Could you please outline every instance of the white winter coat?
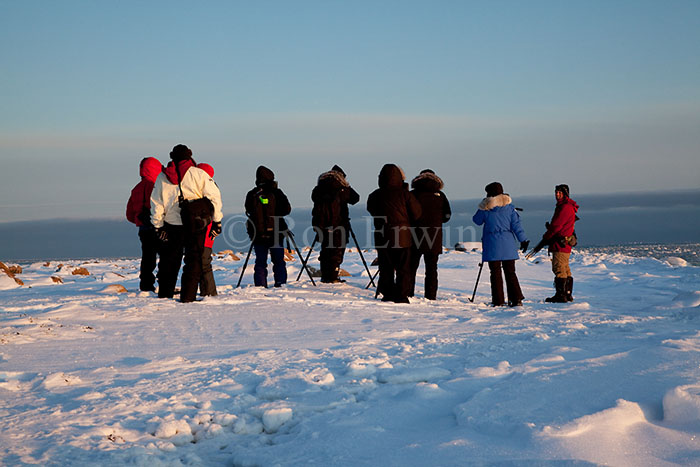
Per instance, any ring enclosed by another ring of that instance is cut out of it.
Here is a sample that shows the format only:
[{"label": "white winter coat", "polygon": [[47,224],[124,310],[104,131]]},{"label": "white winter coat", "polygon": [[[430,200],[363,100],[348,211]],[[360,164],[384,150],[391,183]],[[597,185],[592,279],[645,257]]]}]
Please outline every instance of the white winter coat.
[{"label": "white winter coat", "polygon": [[[151,196],[151,222],[155,228],[161,228],[166,223],[173,225],[182,225],[178,199],[180,192],[179,186],[170,182],[165,173],[160,173],[156,180]],[[202,169],[195,167],[190,167],[183,177],[181,183],[183,195],[186,200],[192,200],[207,197],[212,203],[214,207],[213,222],[219,222],[223,219],[221,195],[219,188],[211,177]]]}]

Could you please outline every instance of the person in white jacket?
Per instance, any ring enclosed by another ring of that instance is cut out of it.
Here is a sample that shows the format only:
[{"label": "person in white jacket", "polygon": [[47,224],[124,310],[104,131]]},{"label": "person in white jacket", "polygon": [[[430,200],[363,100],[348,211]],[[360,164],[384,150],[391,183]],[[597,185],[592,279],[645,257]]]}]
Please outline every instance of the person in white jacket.
[{"label": "person in white jacket", "polygon": [[222,204],[219,188],[207,172],[197,167],[192,157],[192,151],[186,146],[181,144],[174,147],[170,154],[172,160],[157,178],[151,196],[151,221],[162,244],[161,257],[157,276],[159,285],[158,296],[162,298],[173,298],[184,249],[184,264],[182,277],[180,298],[182,302],[193,302],[195,298],[202,271],[202,254],[206,232],[193,232],[183,226],[179,202],[180,194],[186,200],[194,200],[207,197],[213,206],[211,235],[216,236],[221,232]]}]

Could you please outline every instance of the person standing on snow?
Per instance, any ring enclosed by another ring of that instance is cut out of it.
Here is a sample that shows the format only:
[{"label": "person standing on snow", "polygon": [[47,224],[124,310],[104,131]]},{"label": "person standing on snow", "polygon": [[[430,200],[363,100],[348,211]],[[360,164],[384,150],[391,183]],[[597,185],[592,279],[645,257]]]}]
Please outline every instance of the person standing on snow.
[{"label": "person standing on snow", "polygon": [[413,194],[409,192],[405,179],[404,173],[396,164],[385,164],[378,175],[378,184],[379,188],[370,194],[367,201],[367,210],[374,218],[374,239],[378,257],[379,267],[378,293],[382,294],[382,301],[393,301],[397,303],[410,303],[408,297],[410,293],[411,279],[411,270],[410,257],[412,242],[412,235],[411,230],[416,219],[420,217],[422,213],[420,204]]},{"label": "person standing on snow", "polygon": [[549,245],[549,250],[552,254],[552,269],[555,276],[555,295],[545,299],[546,302],[561,303],[573,301],[572,291],[573,287],[573,279],[569,264],[570,255],[572,248],[577,242],[574,230],[577,218],[576,214],[579,208],[578,204],[569,197],[569,186],[565,184],[555,186],[556,207],[551,221],[546,224],[547,229],[541,240]]},{"label": "person standing on snow", "polygon": [[482,261],[489,264],[492,299],[492,306],[506,306],[503,289],[502,268],[505,275],[506,286],[509,306],[522,306],[523,296],[515,270],[515,261],[518,257],[518,241],[523,252],[527,250],[529,242],[521,225],[519,216],[512,204],[512,200],[508,194],[504,194],[502,185],[498,182],[493,182],[485,187],[487,197],[482,200],[477,211],[473,217],[473,221],[477,226],[484,225],[482,239]]},{"label": "person standing on snow", "polygon": [[205,231],[194,231],[184,226],[180,205],[180,196],[186,201],[207,198],[213,207],[212,222],[212,231],[217,233],[221,232],[222,204],[219,188],[205,171],[197,167],[192,157],[192,151],[186,146],[181,144],[174,147],[170,154],[171,161],[157,179],[151,197],[151,220],[162,243],[161,259],[158,273],[159,289],[158,297],[165,298],[173,297],[184,249],[184,264],[181,282],[180,301],[185,303],[194,301],[202,272],[202,259]]},{"label": "person standing on snow", "polygon": [[360,201],[360,196],[347,182],[345,173],[337,164],[329,171],[321,174],[318,178],[317,186],[312,190],[311,198],[314,204],[312,212],[312,225],[317,234],[321,247],[320,257],[321,283],[335,283],[342,282],[339,278],[340,265],[343,261],[346,246],[350,229],[350,224],[348,204],[353,205]]},{"label": "person standing on snow", "polygon": [[128,221],[134,223],[139,229],[139,236],[142,254],[140,268],[140,283],[139,287],[141,291],[155,291],[155,277],[154,273],[159,247],[159,243],[150,216],[150,198],[156,179],[163,169],[161,162],[154,157],[145,157],[140,163],[139,169],[141,180],[132,190],[126,209],[126,217]]},{"label": "person standing on snow", "polygon": [[286,195],[279,189],[273,171],[266,167],[260,165],[256,171],[256,178],[255,187],[247,193],[245,203],[245,211],[248,218],[247,225],[247,231],[255,251],[254,280],[255,286],[267,287],[267,258],[269,253],[273,264],[274,287],[280,287],[287,282],[287,273],[283,245],[288,229],[284,216],[291,214],[291,206]]},{"label": "person standing on snow", "polygon": [[411,279],[410,296],[414,296],[416,274],[422,255],[425,263],[425,278],[424,295],[426,299],[435,300],[438,287],[438,275],[437,266],[439,256],[442,252],[442,224],[448,221],[451,217],[451,210],[449,202],[445,194],[441,191],[444,186],[443,182],[431,169],[425,169],[411,181],[411,192],[421,205],[422,215],[416,221],[414,243],[411,254]]},{"label": "person standing on snow", "polygon": [[[199,286],[200,296],[216,296],[217,292],[212,265],[212,253],[214,240],[219,234],[221,230],[221,225],[216,226],[213,221],[207,228],[205,237],[204,246],[202,253],[202,272]],[[203,170],[213,179],[214,174],[214,170],[212,166],[206,163],[200,163],[196,166]]]}]

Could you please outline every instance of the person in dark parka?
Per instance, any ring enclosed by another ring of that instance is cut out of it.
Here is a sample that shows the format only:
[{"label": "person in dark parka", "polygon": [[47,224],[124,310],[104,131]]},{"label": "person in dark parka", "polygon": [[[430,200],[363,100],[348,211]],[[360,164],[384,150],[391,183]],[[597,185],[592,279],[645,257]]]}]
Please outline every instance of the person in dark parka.
[{"label": "person in dark parka", "polygon": [[360,196],[350,185],[347,181],[345,172],[336,164],[331,170],[320,175],[311,195],[314,206],[312,212],[312,225],[317,234],[321,247],[320,259],[321,273],[321,282],[328,283],[342,282],[339,278],[339,272],[350,233],[350,224],[348,204],[353,205],[360,201]]},{"label": "person in dark parka", "polygon": [[485,187],[487,197],[482,200],[476,213],[473,217],[473,222],[477,225],[484,225],[482,240],[482,261],[489,263],[492,298],[492,305],[497,306],[505,305],[501,272],[501,267],[505,275],[508,299],[508,305],[513,306],[521,306],[523,297],[515,269],[515,261],[518,257],[518,241],[523,252],[527,250],[529,242],[521,226],[519,216],[512,204],[512,200],[508,194],[504,194],[502,185],[496,181]]},{"label": "person in dark parka", "polygon": [[422,255],[425,265],[425,278],[424,295],[426,299],[435,300],[438,287],[438,278],[437,265],[439,256],[442,252],[442,224],[448,221],[451,217],[451,210],[449,202],[442,190],[444,186],[443,182],[431,169],[425,169],[411,181],[412,193],[421,205],[422,215],[416,220],[414,243],[411,254],[411,289],[410,296],[414,295],[416,274]]},{"label": "person in dark parka", "polygon": [[379,273],[378,292],[382,294],[382,301],[393,301],[397,303],[409,303],[408,297],[411,285],[411,275],[410,252],[412,244],[412,236],[411,229],[415,222],[421,215],[421,207],[417,199],[408,190],[403,171],[396,164],[385,164],[378,175],[378,188],[369,195],[367,203],[367,210],[374,218],[375,231],[374,236],[375,246],[377,250],[379,266]]},{"label": "person in dark parka", "polygon": [[255,187],[247,193],[245,204],[245,211],[248,218],[247,227],[248,234],[252,241],[256,256],[254,268],[254,285],[261,287],[267,287],[267,258],[269,253],[273,264],[274,286],[279,287],[287,282],[287,273],[284,255],[284,242],[288,229],[284,216],[291,214],[291,206],[287,197],[279,187],[272,170],[263,166],[259,166],[256,171],[256,178]]}]

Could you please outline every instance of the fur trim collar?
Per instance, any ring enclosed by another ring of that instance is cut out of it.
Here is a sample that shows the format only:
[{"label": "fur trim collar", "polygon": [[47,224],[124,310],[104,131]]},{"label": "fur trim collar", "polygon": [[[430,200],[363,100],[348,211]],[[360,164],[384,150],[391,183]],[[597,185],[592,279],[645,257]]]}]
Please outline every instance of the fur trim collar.
[{"label": "fur trim collar", "polygon": [[485,197],[479,205],[479,209],[484,210],[491,210],[497,207],[503,207],[508,205],[512,203],[511,197],[507,194],[501,194],[494,197]]},{"label": "fur trim collar", "polygon": [[415,189],[419,187],[424,184],[427,185],[437,185],[437,191],[444,189],[444,184],[440,177],[433,173],[425,172],[426,173],[420,174],[413,179],[411,183],[411,187]]},{"label": "fur trim collar", "polygon": [[348,187],[350,186],[345,177],[341,173],[337,171],[332,170],[327,172],[322,173],[318,178],[318,182],[334,180],[342,186],[344,187]]}]

